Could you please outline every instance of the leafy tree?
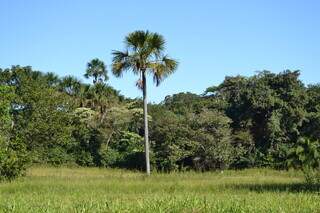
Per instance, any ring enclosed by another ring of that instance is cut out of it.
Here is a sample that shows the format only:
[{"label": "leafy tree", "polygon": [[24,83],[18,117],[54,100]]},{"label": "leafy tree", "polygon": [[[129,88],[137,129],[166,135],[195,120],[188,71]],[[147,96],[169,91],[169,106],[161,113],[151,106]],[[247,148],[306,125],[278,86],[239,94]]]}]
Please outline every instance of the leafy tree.
[{"label": "leafy tree", "polygon": [[[58,163],[62,161],[65,162],[69,161],[71,157],[68,153],[71,148],[74,141],[71,136],[72,128],[73,128],[70,124],[70,113],[73,108],[72,98],[64,94],[49,86],[46,80],[46,76],[38,72],[33,72],[31,67],[23,67],[15,66],[8,70],[6,77],[2,80],[15,89],[15,95],[12,101],[13,129],[12,129],[14,136],[18,138],[25,144],[28,151],[29,151],[33,161]],[[62,151],[65,155],[60,155]],[[57,151],[56,155],[53,153]]]},{"label": "leafy tree", "polygon": [[255,147],[252,153],[257,156],[262,156],[262,160],[268,157],[272,159],[277,158],[277,164],[281,162],[284,167],[285,156],[283,156],[283,149],[289,149],[290,143],[294,143],[302,133],[301,130],[303,123],[306,119],[307,114],[305,108],[307,102],[307,98],[304,86],[299,79],[299,71],[287,71],[277,74],[266,71],[260,72],[259,74],[249,78],[239,76],[233,77],[227,77],[224,82],[217,87],[212,87],[207,90],[212,93],[214,98],[218,98],[224,100],[228,103],[225,110],[228,117],[233,120],[232,126],[234,133],[239,132],[250,132],[255,143]]},{"label": "leafy tree", "polygon": [[171,96],[166,96],[164,101],[163,102],[164,106],[169,110],[177,114],[184,115],[191,112],[200,112],[205,105],[204,100],[202,97],[196,94],[191,93],[187,92],[188,93],[181,93],[175,94]]},{"label": "leafy tree", "polygon": [[154,152],[155,158],[155,162],[158,170],[169,171],[181,169],[188,169],[193,168],[193,164],[192,160],[195,155],[195,152],[197,148],[197,141],[193,138],[195,133],[185,118],[174,113],[166,109],[162,106],[155,106],[150,107],[150,113],[152,117],[150,132],[150,136],[151,142]]},{"label": "leafy tree", "polygon": [[313,140],[318,140],[320,137],[320,84],[315,84],[317,85],[309,85],[307,89],[308,99],[306,107],[305,107],[308,114],[307,115],[307,119],[304,121],[302,129],[303,135]]},{"label": "leafy tree", "polygon": [[24,152],[24,148],[20,141],[12,136],[11,127],[12,129],[12,118],[10,114],[11,102],[14,97],[14,95],[12,87],[0,85],[0,146],[0,180],[11,180],[23,174],[24,174],[26,162],[26,157]]},{"label": "leafy tree", "polygon": [[139,75],[139,79],[136,85],[143,90],[144,110],[144,125],[145,143],[146,165],[146,169],[148,176],[150,173],[149,149],[148,132],[147,105],[147,99],[146,76],[147,72],[150,72],[153,76],[154,81],[157,86],[169,75],[173,73],[176,70],[178,62],[174,60],[163,54],[165,47],[165,42],[164,38],[160,35],[156,33],[151,33],[147,31],[136,31],[129,34],[125,39],[126,47],[126,51],[113,51],[113,59],[112,70],[115,76],[120,77],[125,71],[132,70],[134,74]]},{"label": "leafy tree", "polygon": [[222,113],[215,111],[211,111],[205,110],[193,119],[193,128],[196,130],[195,137],[199,144],[197,152],[196,165],[197,168],[202,170],[219,169],[223,169],[228,168],[233,161],[235,156],[235,151],[231,143],[231,133],[229,127],[231,120]]}]

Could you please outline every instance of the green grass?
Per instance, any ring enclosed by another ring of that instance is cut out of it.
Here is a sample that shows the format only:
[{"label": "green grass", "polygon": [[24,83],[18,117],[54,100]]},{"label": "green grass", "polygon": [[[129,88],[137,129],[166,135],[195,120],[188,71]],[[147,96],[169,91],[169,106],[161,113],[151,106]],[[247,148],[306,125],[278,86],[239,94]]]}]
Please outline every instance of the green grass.
[{"label": "green grass", "polygon": [[191,172],[166,174],[153,174],[150,178],[141,173],[121,170],[90,168],[54,168],[38,167],[29,169],[26,176],[10,183],[0,183],[0,212],[300,212],[320,212],[320,201],[319,186],[309,187],[303,183],[303,177],[300,173],[292,171],[288,172],[263,169],[253,169],[249,170],[202,173]]}]

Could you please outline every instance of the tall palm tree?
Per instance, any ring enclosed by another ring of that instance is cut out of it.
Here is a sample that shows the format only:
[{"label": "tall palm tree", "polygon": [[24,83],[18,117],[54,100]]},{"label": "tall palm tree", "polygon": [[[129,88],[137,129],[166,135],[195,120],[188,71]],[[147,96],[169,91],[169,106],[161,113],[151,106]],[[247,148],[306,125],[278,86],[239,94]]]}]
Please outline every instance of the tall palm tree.
[{"label": "tall palm tree", "polygon": [[103,82],[108,80],[107,71],[106,67],[103,61],[102,61],[97,58],[91,60],[87,65],[86,73],[83,75],[87,78],[92,77],[93,79],[93,83],[95,84],[99,82]]},{"label": "tall palm tree", "polygon": [[139,80],[137,82],[137,86],[143,91],[144,113],[144,137],[145,147],[146,169],[147,174],[150,175],[149,145],[148,136],[147,104],[147,93],[146,74],[148,73],[152,75],[154,81],[157,86],[168,76],[176,70],[178,63],[176,60],[171,59],[166,55],[164,54],[165,46],[165,41],[162,35],[156,33],[152,33],[148,31],[134,31],[124,38],[126,47],[125,51],[112,51],[113,57],[112,72],[117,77],[121,77],[123,73],[131,70],[135,74],[139,76]]}]

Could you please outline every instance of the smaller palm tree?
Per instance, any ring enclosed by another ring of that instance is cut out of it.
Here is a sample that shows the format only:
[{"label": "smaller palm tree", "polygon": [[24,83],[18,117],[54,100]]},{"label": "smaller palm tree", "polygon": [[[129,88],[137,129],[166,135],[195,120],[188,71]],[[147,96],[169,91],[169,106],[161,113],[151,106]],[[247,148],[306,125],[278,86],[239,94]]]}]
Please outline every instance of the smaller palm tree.
[{"label": "smaller palm tree", "polygon": [[81,86],[81,81],[76,78],[77,77],[69,76],[65,76],[60,83],[60,91],[62,91],[66,93],[71,96],[77,96],[79,94]]},{"label": "smaller palm tree", "polygon": [[107,71],[106,67],[103,61],[102,61],[97,58],[96,58],[92,60],[87,64],[86,74],[85,72],[84,77],[87,78],[93,77],[93,83],[95,84],[99,82],[101,83],[108,80]]},{"label": "smaller palm tree", "polygon": [[56,87],[60,82],[58,81],[60,81],[59,76],[52,72],[47,72],[49,73],[46,73],[44,77],[45,77],[46,83],[47,81],[48,86],[52,87]]}]

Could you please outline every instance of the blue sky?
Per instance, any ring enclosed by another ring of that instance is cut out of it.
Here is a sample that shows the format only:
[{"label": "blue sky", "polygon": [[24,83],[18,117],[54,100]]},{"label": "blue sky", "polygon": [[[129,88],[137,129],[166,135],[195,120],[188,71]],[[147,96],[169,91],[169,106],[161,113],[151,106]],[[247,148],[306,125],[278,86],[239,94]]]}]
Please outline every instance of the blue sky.
[{"label": "blue sky", "polygon": [[[223,0],[219,1],[211,0],[186,0],[182,1],[164,0],[159,1],[137,0],[110,1],[104,0],[0,0],[0,67],[5,68],[14,65],[30,65],[37,70],[54,72],[61,76],[68,75],[74,75],[85,81],[82,77],[88,61],[96,56],[107,63],[110,72],[111,50],[124,49],[123,40],[127,33],[139,29],[159,32],[167,39],[167,51],[171,57],[178,59],[180,63],[178,70],[158,87],[153,86],[150,78],[149,82],[149,100],[153,102],[160,102],[166,95],[187,91],[201,94],[207,87],[221,83],[225,76],[241,74],[247,76],[253,75],[257,70],[268,70],[279,72],[285,69],[301,70],[301,79],[307,84],[320,82],[320,1],[314,0]],[[135,86],[136,77],[130,74],[126,74],[120,79],[115,79],[109,71],[110,79],[109,84],[121,91],[122,94],[131,97],[140,97],[141,93]]]}]

